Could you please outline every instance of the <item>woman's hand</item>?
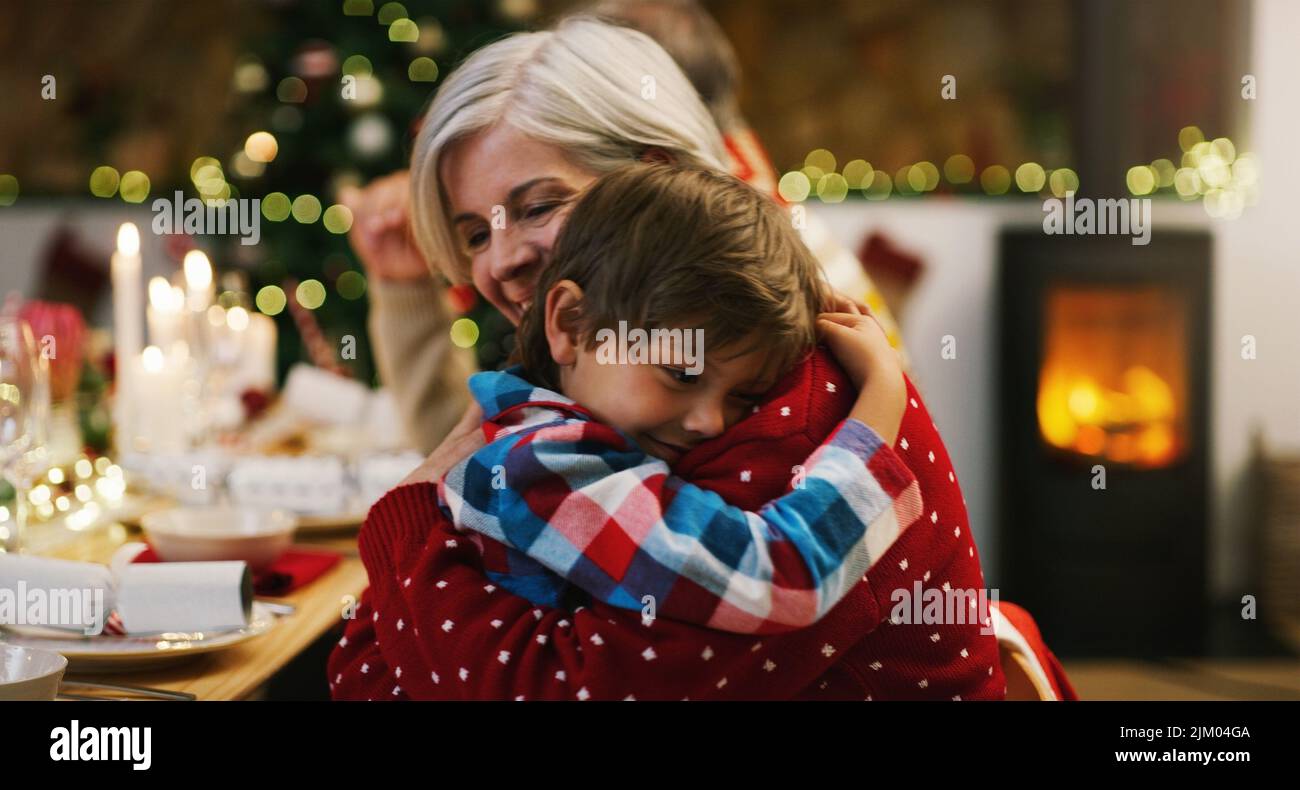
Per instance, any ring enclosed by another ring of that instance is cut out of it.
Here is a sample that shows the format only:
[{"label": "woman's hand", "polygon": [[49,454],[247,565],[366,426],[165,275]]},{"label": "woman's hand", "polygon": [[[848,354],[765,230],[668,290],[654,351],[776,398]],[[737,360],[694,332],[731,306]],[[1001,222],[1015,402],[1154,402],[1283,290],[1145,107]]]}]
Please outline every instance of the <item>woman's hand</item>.
[{"label": "woman's hand", "polygon": [[414,244],[409,230],[409,171],[403,170],[375,180],[362,188],[346,188],[339,193],[339,201],[353,212],[353,223],[349,236],[352,247],[370,276],[388,280],[405,281],[419,280],[430,277],[430,269]]},{"label": "woman's hand", "polygon": [[462,418],[426,460],[402,481],[399,485],[424,482],[438,482],[447,471],[485,445],[485,441],[481,427],[484,414],[480,406],[475,402],[471,402]]},{"label": "woman's hand", "polygon": [[869,314],[833,312],[820,314],[817,321],[818,335],[831,350],[859,391],[858,399],[849,415],[873,428],[891,447],[895,441],[906,406],[907,391],[898,354],[890,345],[880,324]]}]

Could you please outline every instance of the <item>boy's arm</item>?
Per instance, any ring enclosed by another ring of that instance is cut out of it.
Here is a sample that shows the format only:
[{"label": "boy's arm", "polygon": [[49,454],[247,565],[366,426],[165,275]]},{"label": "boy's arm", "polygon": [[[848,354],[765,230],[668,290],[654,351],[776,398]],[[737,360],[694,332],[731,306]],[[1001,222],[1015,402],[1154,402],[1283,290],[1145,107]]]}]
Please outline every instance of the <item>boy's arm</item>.
[{"label": "boy's arm", "polygon": [[439,489],[456,523],[514,547],[601,600],[629,610],[652,607],[659,615],[735,632],[771,632],[807,627],[828,612],[921,513],[921,499],[913,474],[873,430],[855,420],[846,420],[808,460],[804,476],[794,490],[755,513],[728,505],[720,496],[670,476],[667,465],[644,454],[623,435],[600,423],[575,421],[547,426],[495,442],[449,473]]},{"label": "boy's arm", "polygon": [[790,699],[809,686],[878,625],[882,616],[871,588],[863,583],[815,628],[761,639],[712,631],[660,617],[647,624],[641,613],[599,603],[571,612],[538,606],[491,584],[483,574],[479,553],[442,514],[433,483],[416,483],[391,490],[372,507],[359,537],[360,554],[368,570],[371,585],[328,663],[332,696],[336,699],[558,699]]}]

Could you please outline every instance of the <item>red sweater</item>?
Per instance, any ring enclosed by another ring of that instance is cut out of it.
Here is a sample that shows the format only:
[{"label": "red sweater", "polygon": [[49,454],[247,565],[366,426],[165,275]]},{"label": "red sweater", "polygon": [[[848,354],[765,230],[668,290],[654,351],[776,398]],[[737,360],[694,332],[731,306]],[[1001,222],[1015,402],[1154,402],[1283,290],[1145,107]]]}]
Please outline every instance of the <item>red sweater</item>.
[{"label": "red sweater", "polygon": [[[440,513],[435,484],[408,485],[388,493],[371,510],[358,541],[372,584],[329,661],[329,683],[335,699],[908,699],[1000,699],[1006,691],[994,636],[980,634],[980,625],[893,625],[887,621],[896,604],[895,590],[914,591],[914,581],[927,588],[979,589],[982,578],[959,487],[930,417],[909,381],[909,402],[895,447],[899,475],[915,474],[923,499],[921,519],[913,522],[867,577],[819,623],[800,631],[759,637],[720,632],[660,618],[643,624],[640,613],[598,603],[572,612],[537,607],[492,585],[484,576],[478,550]],[[675,471],[737,505],[755,510],[791,485],[791,468],[801,463],[852,406],[853,390],[841,371],[821,352],[795,371],[755,414],[718,439],[695,448]]]}]

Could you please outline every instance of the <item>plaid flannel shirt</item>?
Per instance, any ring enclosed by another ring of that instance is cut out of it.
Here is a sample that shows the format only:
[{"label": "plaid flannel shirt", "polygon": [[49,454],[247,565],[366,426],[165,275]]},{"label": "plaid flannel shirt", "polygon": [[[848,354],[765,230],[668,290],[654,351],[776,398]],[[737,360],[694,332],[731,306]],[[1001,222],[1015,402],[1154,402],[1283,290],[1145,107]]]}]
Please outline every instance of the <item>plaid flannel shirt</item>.
[{"label": "plaid flannel shirt", "polygon": [[460,530],[470,532],[482,552],[490,580],[538,604],[573,607],[590,595],[612,605],[733,632],[766,633],[806,627],[824,616],[890,547],[908,522],[894,512],[899,487],[915,483],[872,473],[872,460],[884,446],[880,437],[865,424],[849,418],[807,459],[802,482],[755,514],[727,504],[721,497],[673,476],[666,462],[644,453],[628,436],[599,422],[572,400],[523,380],[517,368],[471,376],[470,391],[489,417],[483,428],[490,442],[448,472],[439,485],[439,504]]}]

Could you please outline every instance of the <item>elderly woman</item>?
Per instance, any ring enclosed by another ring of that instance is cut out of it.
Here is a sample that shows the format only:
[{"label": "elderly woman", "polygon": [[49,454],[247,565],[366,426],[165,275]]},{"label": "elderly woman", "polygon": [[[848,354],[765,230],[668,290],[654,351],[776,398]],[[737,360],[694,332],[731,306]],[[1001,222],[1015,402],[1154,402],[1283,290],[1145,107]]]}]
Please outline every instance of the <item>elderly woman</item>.
[{"label": "elderly woman", "polygon": [[[716,632],[599,604],[569,612],[539,608],[490,584],[469,538],[454,531],[438,509],[437,478],[482,442],[479,414],[471,411],[422,467],[372,508],[359,540],[372,585],[329,662],[330,685],[335,698],[623,698],[631,677],[654,673],[653,696],[667,698],[722,696],[789,698],[806,694],[862,698],[864,679],[837,666],[838,658],[869,635],[883,619],[869,585],[860,585],[822,621],[807,629],[761,640]],[[577,17],[550,31],[514,35],[477,51],[447,78],[428,111],[411,155],[411,220],[418,252],[456,281],[467,281],[515,324],[535,298],[534,286],[575,198],[600,175],[639,159],[662,159],[722,171],[727,157],[722,138],[697,94],[665,51],[640,32]],[[976,659],[988,665],[990,697],[1003,689],[994,651]],[[429,365],[429,357],[414,349],[401,366]],[[805,461],[803,454],[781,461],[792,467]],[[892,492],[895,481],[881,480],[880,489]],[[412,270],[417,255],[402,249]],[[705,651],[679,649],[704,642]]]}]

